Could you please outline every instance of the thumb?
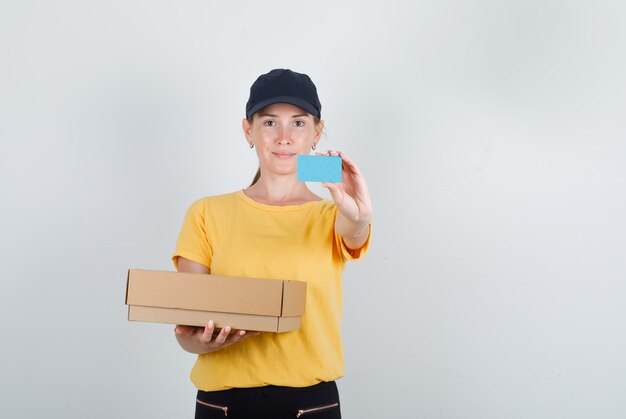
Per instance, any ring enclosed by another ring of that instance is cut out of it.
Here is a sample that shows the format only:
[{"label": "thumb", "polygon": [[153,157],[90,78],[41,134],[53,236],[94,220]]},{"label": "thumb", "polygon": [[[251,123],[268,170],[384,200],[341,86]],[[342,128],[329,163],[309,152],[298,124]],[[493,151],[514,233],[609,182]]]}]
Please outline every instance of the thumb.
[{"label": "thumb", "polygon": [[329,191],[334,202],[340,206],[343,204],[344,197],[343,195],[343,191],[336,185],[337,184],[325,182],[321,185]]},{"label": "thumb", "polygon": [[175,328],[175,334],[180,335],[190,336],[194,333],[194,328],[184,325],[176,325]]}]

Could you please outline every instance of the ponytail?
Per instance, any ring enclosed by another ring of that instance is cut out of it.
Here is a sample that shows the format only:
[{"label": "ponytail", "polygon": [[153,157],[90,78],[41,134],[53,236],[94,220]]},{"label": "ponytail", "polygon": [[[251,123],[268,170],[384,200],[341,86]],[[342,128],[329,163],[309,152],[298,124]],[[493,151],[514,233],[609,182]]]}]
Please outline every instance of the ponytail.
[{"label": "ponytail", "polygon": [[260,168],[258,168],[256,173],[250,185],[248,186],[254,186],[252,185],[256,184],[260,177]]}]

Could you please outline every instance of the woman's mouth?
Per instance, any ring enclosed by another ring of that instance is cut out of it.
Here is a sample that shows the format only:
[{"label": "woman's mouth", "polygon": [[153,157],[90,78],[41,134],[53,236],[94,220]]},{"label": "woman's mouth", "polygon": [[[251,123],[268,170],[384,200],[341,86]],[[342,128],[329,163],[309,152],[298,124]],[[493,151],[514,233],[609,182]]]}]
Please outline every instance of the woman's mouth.
[{"label": "woman's mouth", "polygon": [[277,157],[281,159],[288,159],[296,155],[295,153],[280,153],[274,152],[273,154]]}]

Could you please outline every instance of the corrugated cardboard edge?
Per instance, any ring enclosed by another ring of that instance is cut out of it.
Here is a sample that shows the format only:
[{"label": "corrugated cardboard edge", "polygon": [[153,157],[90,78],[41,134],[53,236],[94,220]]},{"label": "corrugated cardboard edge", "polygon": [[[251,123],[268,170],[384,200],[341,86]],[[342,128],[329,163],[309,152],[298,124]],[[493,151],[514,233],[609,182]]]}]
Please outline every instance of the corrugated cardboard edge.
[{"label": "corrugated cardboard edge", "polygon": [[130,274],[131,270],[129,269],[127,273],[126,291],[125,294],[125,303],[128,307],[128,318],[129,322],[131,320],[130,305],[128,305],[128,298],[129,288]]},{"label": "corrugated cardboard edge", "polygon": [[213,320],[217,328],[228,326],[238,329],[253,331],[276,332],[285,332],[298,330],[301,325],[301,321],[300,317],[281,317],[226,313],[178,309],[151,307],[129,305],[129,321],[138,321],[159,323],[180,324],[202,327],[206,325],[209,320]]},{"label": "corrugated cardboard edge", "polygon": [[130,272],[130,268],[127,273],[127,278],[125,294],[125,304],[128,304],[128,294],[129,286]]}]

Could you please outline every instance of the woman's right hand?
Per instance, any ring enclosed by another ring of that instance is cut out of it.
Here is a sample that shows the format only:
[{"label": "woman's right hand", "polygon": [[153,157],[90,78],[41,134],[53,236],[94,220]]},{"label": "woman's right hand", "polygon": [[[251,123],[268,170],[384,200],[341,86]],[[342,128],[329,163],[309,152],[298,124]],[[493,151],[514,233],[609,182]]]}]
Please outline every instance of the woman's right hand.
[{"label": "woman's right hand", "polygon": [[[199,354],[214,352],[251,336],[257,335],[261,332],[255,331],[251,332],[249,331],[239,330],[231,334],[231,327],[227,326],[223,328],[216,334],[215,325],[213,321],[209,321],[205,328],[181,325],[176,325],[175,330],[176,339],[184,350],[192,353]],[[210,270],[208,267],[180,256],[177,259],[177,267],[179,272],[210,274]]]},{"label": "woman's right hand", "polygon": [[176,325],[175,330],[176,337],[179,343],[186,351],[197,354],[201,354],[214,352],[240,341],[250,336],[254,336],[260,334],[260,332],[252,332],[243,330],[239,330],[231,334],[231,326],[226,326],[216,333],[215,325],[213,321],[209,321],[205,328],[181,325]]}]

